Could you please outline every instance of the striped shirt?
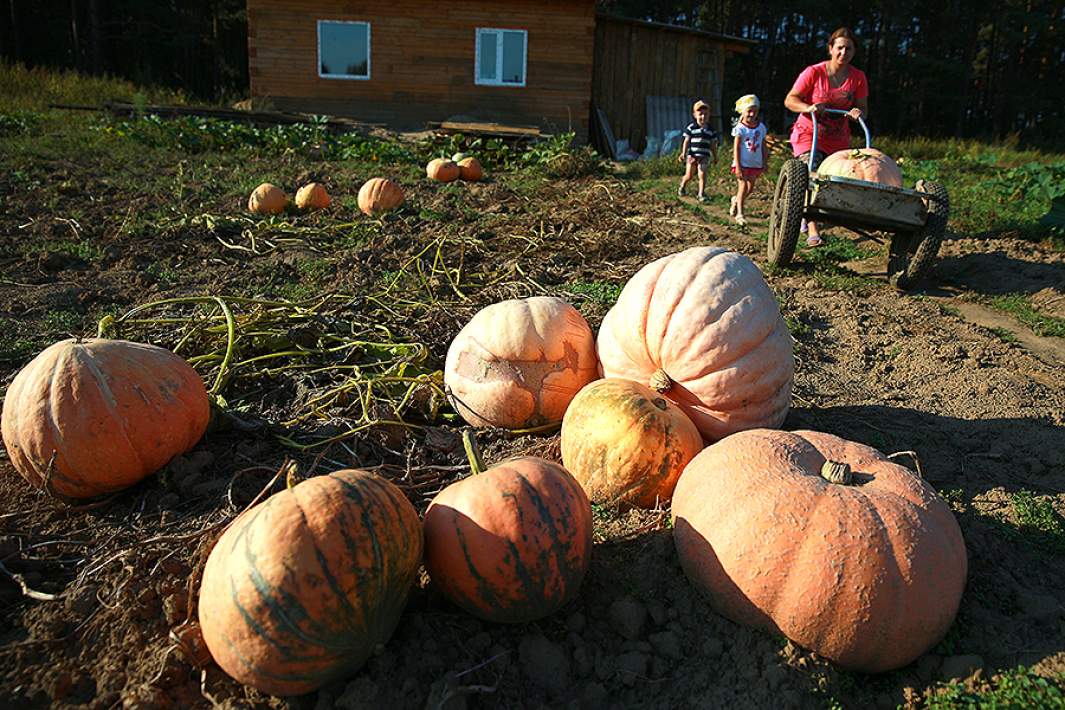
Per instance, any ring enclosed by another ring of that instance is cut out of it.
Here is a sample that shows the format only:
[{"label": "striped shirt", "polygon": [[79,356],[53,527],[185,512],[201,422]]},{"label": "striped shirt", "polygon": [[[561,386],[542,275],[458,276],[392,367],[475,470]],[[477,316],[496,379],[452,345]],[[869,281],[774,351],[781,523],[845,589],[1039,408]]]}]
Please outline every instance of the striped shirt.
[{"label": "striped shirt", "polygon": [[711,150],[714,144],[718,143],[718,134],[710,126],[702,127],[697,122],[693,122],[688,125],[684,131],[684,136],[688,138],[689,142],[687,155],[699,158],[709,158],[711,154]]}]

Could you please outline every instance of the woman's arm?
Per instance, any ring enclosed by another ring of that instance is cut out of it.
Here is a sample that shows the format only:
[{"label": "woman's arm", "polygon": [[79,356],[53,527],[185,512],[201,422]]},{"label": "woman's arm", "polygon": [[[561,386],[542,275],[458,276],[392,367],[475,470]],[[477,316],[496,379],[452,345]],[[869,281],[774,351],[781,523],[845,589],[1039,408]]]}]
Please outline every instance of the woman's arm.
[{"label": "woman's arm", "polygon": [[823,108],[823,104],[813,104],[807,103],[797,92],[793,91],[786,96],[784,103],[786,108],[796,113],[815,113]]},{"label": "woman's arm", "polygon": [[740,144],[741,138],[738,134],[734,137],[733,152],[733,163],[738,169],[740,166]]}]

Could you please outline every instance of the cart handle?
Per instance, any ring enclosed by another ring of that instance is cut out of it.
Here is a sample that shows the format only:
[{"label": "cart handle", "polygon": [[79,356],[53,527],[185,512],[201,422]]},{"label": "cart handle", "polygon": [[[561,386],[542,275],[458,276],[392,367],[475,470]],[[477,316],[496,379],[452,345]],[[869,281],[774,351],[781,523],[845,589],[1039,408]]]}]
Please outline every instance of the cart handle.
[{"label": "cart handle", "polygon": [[[809,113],[813,123],[813,131],[812,142],[809,156],[808,169],[810,173],[814,172],[814,162],[816,157],[818,129],[817,113]],[[863,130],[865,135],[866,149],[871,148],[870,132],[862,117],[857,119]],[[824,108],[824,112],[847,115],[848,111],[840,109]]]}]

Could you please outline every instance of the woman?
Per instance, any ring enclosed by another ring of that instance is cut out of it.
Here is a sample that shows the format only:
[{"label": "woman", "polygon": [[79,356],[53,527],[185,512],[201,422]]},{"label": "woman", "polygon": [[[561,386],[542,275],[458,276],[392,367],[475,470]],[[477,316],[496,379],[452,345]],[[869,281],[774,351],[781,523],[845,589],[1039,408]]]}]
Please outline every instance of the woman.
[{"label": "woman", "polygon": [[[813,123],[809,114],[816,113],[818,122],[817,151],[813,161],[815,170],[825,156],[850,147],[850,127],[848,119],[857,120],[866,116],[868,111],[868,86],[865,73],[850,64],[856,50],[856,40],[849,28],[841,27],[831,34],[828,44],[829,60],[806,67],[798,77],[785,99],[786,108],[800,114],[793,126],[790,139],[794,155],[806,163],[809,159],[813,135]],[[808,228],[807,246],[816,246],[822,243],[815,223],[809,223]],[[847,115],[824,113],[825,108],[847,110]]]}]

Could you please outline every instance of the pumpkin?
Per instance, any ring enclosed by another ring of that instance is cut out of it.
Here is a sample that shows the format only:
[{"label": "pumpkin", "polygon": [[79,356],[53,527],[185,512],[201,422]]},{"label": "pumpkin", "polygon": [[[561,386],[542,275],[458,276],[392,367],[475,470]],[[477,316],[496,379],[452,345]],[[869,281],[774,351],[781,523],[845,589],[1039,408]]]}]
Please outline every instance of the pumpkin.
[{"label": "pumpkin", "polygon": [[242,514],[224,531],[207,559],[201,584],[198,611],[204,639],[215,662],[235,680],[273,695],[296,695],[310,692],[334,679],[347,677],[361,667],[378,645],[387,642],[396,627],[421,561],[422,537],[417,513],[398,487],[371,472],[342,469],[331,474],[311,478],[273,496]]},{"label": "pumpkin", "polygon": [[597,343],[603,376],[630,379],[649,386],[679,406],[697,426],[705,439],[715,440],[744,429],[780,426],[788,412],[794,369],[792,340],[775,298],[757,267],[746,256],[718,247],[695,247],[661,258],[643,267],[629,280],[601,324]]},{"label": "pumpkin", "polygon": [[368,216],[374,216],[395,209],[404,203],[404,193],[398,184],[386,178],[375,177],[368,180],[362,185],[358,193],[357,202],[361,211]]},{"label": "pumpkin", "polygon": [[32,485],[67,498],[85,498],[121,490],[139,481],[165,466],[173,457],[188,451],[203,437],[211,411],[202,378],[179,356],[156,346],[120,340],[97,339],[67,340],[50,345],[17,373],[6,393],[2,415],[2,437],[13,467]]},{"label": "pumpkin", "polygon": [[538,457],[515,458],[449,485],[434,498],[424,516],[425,565],[431,581],[446,598],[470,614],[490,622],[521,623],[539,619],[553,613],[575,597],[589,566],[592,547],[592,523],[590,502],[577,482],[563,467]]},{"label": "pumpkin", "polygon": [[282,189],[269,183],[262,183],[251,194],[248,201],[248,210],[254,213],[267,215],[272,214],[279,214],[284,211],[287,201],[287,197]]},{"label": "pumpkin", "polygon": [[670,500],[677,480],[685,466],[703,447],[703,440],[697,428],[677,406],[646,386],[629,380],[609,378],[595,381],[583,388],[572,401],[564,416],[561,431],[561,452],[563,464],[575,477],[593,502],[611,505],[620,503],[648,509]]},{"label": "pumpkin", "polygon": [[425,169],[428,177],[434,180],[442,182],[450,182],[459,178],[460,174],[460,167],[454,162],[445,158],[437,158],[430,161]]},{"label": "pumpkin", "polygon": [[490,305],[478,312],[460,331],[450,345],[445,362],[444,381],[454,408],[471,425],[519,429],[560,423],[567,407],[579,390],[598,376],[593,334],[586,321],[573,306],[556,297],[534,297],[525,299],[512,299]]},{"label": "pumpkin", "polygon": [[966,577],[966,550],[960,529],[946,502],[925,481],[873,448],[821,432],[754,430],[732,435],[699,453],[683,471],[673,497],[674,539],[684,572],[718,612],[738,623],[777,632],[848,669],[866,672],[888,671],[906,665],[936,644],[946,633],[958,609]]},{"label": "pumpkin", "polygon": [[902,176],[899,167],[892,158],[878,150],[871,148],[849,149],[835,152],[824,159],[819,166],[817,172],[818,176],[838,176],[898,187],[902,187]]},{"label": "pumpkin", "polygon": [[482,166],[475,157],[467,157],[457,162],[460,170],[460,178],[465,181],[480,181],[484,175]]},{"label": "pumpkin", "polygon": [[296,195],[295,200],[296,207],[300,209],[323,209],[329,206],[331,199],[324,186],[319,183],[313,182],[299,188]]}]

